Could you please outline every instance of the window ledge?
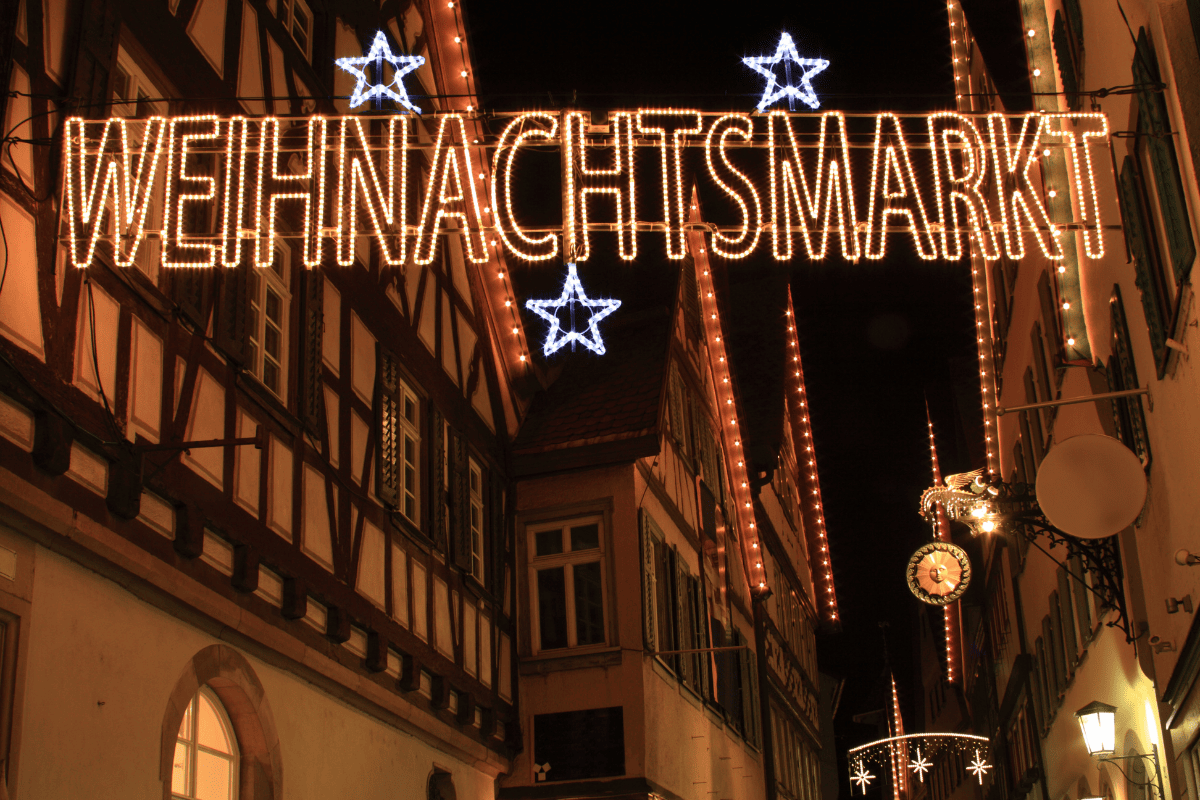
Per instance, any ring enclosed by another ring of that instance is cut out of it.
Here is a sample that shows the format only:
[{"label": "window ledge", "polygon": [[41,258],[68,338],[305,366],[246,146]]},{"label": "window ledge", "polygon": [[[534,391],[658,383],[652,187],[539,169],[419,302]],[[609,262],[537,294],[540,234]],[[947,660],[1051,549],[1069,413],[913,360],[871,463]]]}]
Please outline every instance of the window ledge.
[{"label": "window ledge", "polygon": [[602,650],[594,650],[584,653],[557,654],[549,655],[543,654],[522,658],[519,667],[519,674],[524,675],[534,675],[566,670],[593,668],[606,668],[621,665],[623,656],[620,648],[607,648]]}]

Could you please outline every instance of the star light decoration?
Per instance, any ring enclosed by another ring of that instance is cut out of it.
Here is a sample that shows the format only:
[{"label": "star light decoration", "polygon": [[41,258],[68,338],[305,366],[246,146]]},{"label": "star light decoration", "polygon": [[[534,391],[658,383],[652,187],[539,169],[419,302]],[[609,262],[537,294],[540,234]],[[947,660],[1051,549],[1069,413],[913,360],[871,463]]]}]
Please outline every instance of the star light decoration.
[{"label": "star light decoration", "polygon": [[866,794],[866,788],[875,776],[867,771],[861,759],[857,765],[856,771],[851,779],[854,783],[858,784],[864,795]]},{"label": "star light decoration", "polygon": [[919,776],[919,780],[923,783],[924,775],[931,767],[931,762],[924,758],[919,747],[916,750],[916,756],[914,760],[910,762],[909,766]]},{"label": "star light decoration", "polygon": [[[391,51],[384,31],[377,31],[369,52],[365,56],[340,58],[335,60],[336,66],[353,75],[357,81],[348,106],[355,108],[372,99],[390,98],[399,105],[418,115],[422,112],[410,100],[403,82],[403,77],[426,63],[423,56],[394,55]],[[394,69],[391,83],[378,83],[369,85],[365,72],[368,65],[376,64],[376,80],[382,80],[382,63],[387,61]]]},{"label": "star light decoration", "polygon": [[[797,99],[816,110],[821,105],[810,80],[829,66],[830,62],[824,59],[800,58],[792,38],[788,33],[783,32],[776,53],[769,57],[743,57],[744,64],[767,78],[767,82],[762,96],[756,108],[760,112],[787,96],[790,104]],[[798,86],[791,84],[790,61],[805,69]],[[786,76],[786,83],[782,83],[776,78],[775,67],[783,60]]]},{"label": "star light decoration", "polygon": [[975,750],[975,757],[968,769],[978,780],[980,786],[982,785],[984,776],[991,766],[982,760],[978,750]]},{"label": "star light decoration", "polygon": [[[607,351],[598,329],[598,323],[620,307],[622,301],[610,299],[592,299],[587,296],[578,277],[576,263],[567,264],[568,272],[562,293],[558,298],[547,300],[526,300],[526,307],[551,324],[543,348],[544,355],[549,356],[568,344],[579,343],[598,355],[602,355]],[[591,312],[586,327],[582,333],[575,329],[575,305],[581,306]],[[571,330],[565,333],[557,313],[565,306],[570,310]]]}]

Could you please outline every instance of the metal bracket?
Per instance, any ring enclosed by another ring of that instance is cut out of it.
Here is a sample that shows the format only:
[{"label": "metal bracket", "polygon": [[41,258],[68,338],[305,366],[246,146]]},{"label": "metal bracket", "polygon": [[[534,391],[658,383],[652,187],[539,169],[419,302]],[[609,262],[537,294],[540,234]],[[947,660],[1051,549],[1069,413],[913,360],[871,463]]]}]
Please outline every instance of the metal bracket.
[{"label": "metal bracket", "polygon": [[265,442],[265,433],[262,425],[257,425],[255,436],[251,437],[199,440],[184,442],[149,444],[136,444],[132,446],[133,451],[139,453],[169,451],[187,451],[193,449],[216,447],[248,445],[253,444],[255,448],[261,450]]},{"label": "metal bracket", "polygon": [[997,407],[996,412],[998,416],[1029,410],[1090,402],[1101,400],[1142,395],[1146,395],[1150,405],[1151,410],[1153,410],[1153,401],[1150,395],[1150,387],[1126,390],[1104,393],[1060,400],[1035,403],[1021,406],[1007,408]]}]

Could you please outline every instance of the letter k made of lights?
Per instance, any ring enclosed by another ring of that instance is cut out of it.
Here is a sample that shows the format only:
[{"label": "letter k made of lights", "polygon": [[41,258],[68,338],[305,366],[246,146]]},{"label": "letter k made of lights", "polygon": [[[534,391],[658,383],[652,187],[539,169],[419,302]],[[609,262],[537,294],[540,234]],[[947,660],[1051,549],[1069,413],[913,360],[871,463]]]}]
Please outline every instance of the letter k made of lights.
[{"label": "letter k made of lights", "polygon": [[[421,114],[420,109],[411,102],[403,82],[403,77],[426,63],[423,56],[392,55],[385,33],[377,31],[370,50],[365,56],[340,58],[335,61],[336,66],[353,75],[357,81],[348,106],[355,108],[372,99],[390,98],[399,105],[414,113]],[[393,69],[392,81],[386,84],[381,82],[368,86],[368,80],[365,74],[368,65],[375,65],[375,77],[378,82],[383,80],[383,61],[389,62]]]},{"label": "letter k made of lights", "polygon": [[[757,106],[758,111],[762,111],[786,96],[790,102],[797,98],[814,110],[821,105],[810,80],[829,66],[829,61],[822,59],[800,59],[793,40],[789,33],[783,32],[776,53],[769,57],[743,57],[744,64],[767,78],[767,82],[762,97]],[[805,70],[798,86],[791,85],[790,62],[794,62]],[[774,69],[783,60],[786,74],[786,83],[781,83],[777,80]]]},{"label": "letter k made of lights", "polygon": [[[598,323],[620,307],[621,300],[588,298],[578,277],[576,264],[568,264],[568,275],[559,298],[548,300],[526,300],[526,307],[551,324],[543,348],[544,355],[549,356],[569,343],[578,342],[599,356],[607,351],[598,329]],[[576,305],[588,310],[590,314],[584,333],[576,330]],[[570,330],[564,334],[558,313],[565,307],[569,310]]]}]

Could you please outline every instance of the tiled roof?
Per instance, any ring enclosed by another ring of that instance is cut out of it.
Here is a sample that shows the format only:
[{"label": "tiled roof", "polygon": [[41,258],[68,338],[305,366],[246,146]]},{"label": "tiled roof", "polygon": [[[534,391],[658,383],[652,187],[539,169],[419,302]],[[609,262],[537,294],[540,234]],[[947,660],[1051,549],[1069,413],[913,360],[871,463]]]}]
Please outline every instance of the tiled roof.
[{"label": "tiled roof", "polygon": [[607,351],[602,357],[580,348],[575,353],[562,352],[553,358],[566,361],[556,380],[537,397],[513,445],[513,452],[516,457],[656,435],[670,336],[670,315],[664,310],[643,312],[602,328]]}]

